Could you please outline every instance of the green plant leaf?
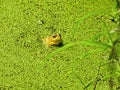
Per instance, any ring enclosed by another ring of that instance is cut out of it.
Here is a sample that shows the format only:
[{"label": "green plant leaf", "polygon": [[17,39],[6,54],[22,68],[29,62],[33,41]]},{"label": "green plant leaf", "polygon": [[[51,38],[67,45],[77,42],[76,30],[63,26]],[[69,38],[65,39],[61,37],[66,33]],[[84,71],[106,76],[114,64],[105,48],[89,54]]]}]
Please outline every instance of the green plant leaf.
[{"label": "green plant leaf", "polygon": [[47,56],[45,59],[46,60],[48,60],[54,55],[58,52],[63,51],[67,49],[76,45],[84,45],[95,46],[99,48],[106,49],[104,48],[109,49],[113,48],[112,47],[111,45],[103,43],[97,42],[83,41],[79,41],[77,42],[71,43],[64,46],[54,51],[48,55]]},{"label": "green plant leaf", "polygon": [[108,27],[104,21],[102,19],[102,22],[106,30],[105,30],[108,36],[108,40],[109,38],[111,45],[113,42],[113,40],[109,30],[108,31]]},{"label": "green plant leaf", "polygon": [[88,14],[78,19],[78,21],[74,27],[72,31],[72,38],[74,38],[75,33],[79,30],[80,24],[85,20],[90,17],[98,14],[99,13],[101,12],[89,12]]},{"label": "green plant leaf", "polygon": [[86,90],[90,85],[94,83],[95,80],[93,79],[87,83],[84,88],[84,90]]}]

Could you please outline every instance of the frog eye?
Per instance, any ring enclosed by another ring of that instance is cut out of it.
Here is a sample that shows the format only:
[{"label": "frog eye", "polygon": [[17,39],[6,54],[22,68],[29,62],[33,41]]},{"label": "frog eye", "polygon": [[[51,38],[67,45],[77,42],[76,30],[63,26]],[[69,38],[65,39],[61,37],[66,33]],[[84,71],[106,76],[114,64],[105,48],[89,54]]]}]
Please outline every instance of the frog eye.
[{"label": "frog eye", "polygon": [[61,34],[57,34],[60,36],[61,36]]},{"label": "frog eye", "polygon": [[56,36],[58,35],[55,35],[51,37],[55,38],[58,37]]}]

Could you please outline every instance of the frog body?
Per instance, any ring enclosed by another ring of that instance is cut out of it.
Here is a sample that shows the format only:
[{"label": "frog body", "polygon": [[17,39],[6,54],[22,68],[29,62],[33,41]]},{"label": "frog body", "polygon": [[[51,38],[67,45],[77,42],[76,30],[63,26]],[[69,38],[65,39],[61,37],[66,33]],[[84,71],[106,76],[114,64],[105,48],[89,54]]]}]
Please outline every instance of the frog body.
[{"label": "frog body", "polygon": [[61,34],[56,34],[51,36],[50,36],[43,39],[43,43],[48,47],[53,46],[60,46],[62,43]]}]

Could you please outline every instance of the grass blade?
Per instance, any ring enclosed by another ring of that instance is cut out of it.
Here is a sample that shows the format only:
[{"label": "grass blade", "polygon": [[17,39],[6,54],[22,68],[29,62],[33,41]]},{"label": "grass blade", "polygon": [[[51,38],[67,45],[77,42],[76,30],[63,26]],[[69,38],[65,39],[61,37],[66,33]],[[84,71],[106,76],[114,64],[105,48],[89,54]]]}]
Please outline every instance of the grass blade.
[{"label": "grass blade", "polygon": [[103,24],[107,32],[106,32],[110,41],[111,45],[113,42],[113,40],[111,35],[109,31],[105,22],[103,20],[102,22]]},{"label": "grass blade", "polygon": [[81,23],[88,18],[97,14],[99,12],[91,12],[86,15],[78,19],[78,21],[75,26],[73,30],[72,31],[72,38],[74,38],[75,32],[77,32],[79,29]]},{"label": "grass blade", "polygon": [[112,46],[104,43],[91,42],[87,41],[79,41],[77,42],[68,44],[54,51],[48,55],[45,59],[46,60],[48,60],[54,55],[58,52],[63,51],[67,49],[76,45],[81,45],[81,44],[85,45],[96,46],[99,48],[106,49],[104,48],[108,49],[112,48]]}]

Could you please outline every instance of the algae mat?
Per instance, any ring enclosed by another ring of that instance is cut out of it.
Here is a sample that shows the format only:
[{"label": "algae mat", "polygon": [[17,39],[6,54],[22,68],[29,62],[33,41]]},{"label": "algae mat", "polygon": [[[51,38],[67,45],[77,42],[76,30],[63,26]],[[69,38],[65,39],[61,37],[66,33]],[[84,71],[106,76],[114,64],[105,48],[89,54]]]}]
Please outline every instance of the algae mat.
[{"label": "algae mat", "polygon": [[[73,44],[73,43],[86,40],[100,42],[110,42],[107,35],[107,31],[113,29],[117,24],[111,20],[111,14],[116,11],[116,3],[111,0],[77,0],[79,1],[73,0],[37,0],[1,0],[0,3],[0,63],[0,90],[80,90],[84,89],[93,90],[94,84],[95,86],[96,77],[105,78],[107,74],[106,66],[101,66],[101,62],[103,64],[107,62],[106,60],[108,55],[108,50],[104,51],[96,46],[85,45],[80,43],[81,44]],[[42,42],[42,38],[53,34],[60,33],[62,37],[64,45],[63,47],[56,47],[46,48]],[[108,83],[104,80],[99,81],[97,86],[97,90],[108,90]],[[102,21],[104,21],[105,25]]]}]

